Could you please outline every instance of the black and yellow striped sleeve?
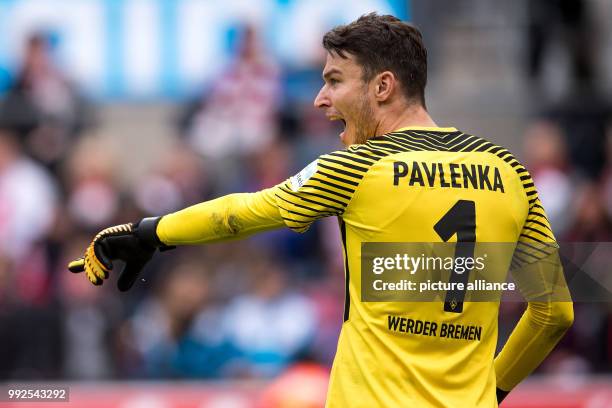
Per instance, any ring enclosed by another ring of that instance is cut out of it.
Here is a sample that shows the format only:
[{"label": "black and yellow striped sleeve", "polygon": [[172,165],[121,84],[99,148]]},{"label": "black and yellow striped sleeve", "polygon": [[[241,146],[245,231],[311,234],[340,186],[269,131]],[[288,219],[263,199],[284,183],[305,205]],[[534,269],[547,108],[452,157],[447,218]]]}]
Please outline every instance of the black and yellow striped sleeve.
[{"label": "black and yellow striped sleeve", "polygon": [[527,170],[513,158],[509,163],[514,167],[518,175],[528,203],[528,211],[516,245],[511,267],[513,276],[522,294],[528,302],[528,307],[512,332],[503,348],[495,359],[496,382],[498,389],[508,392],[537,368],[573,323],[573,307],[570,293],[564,278],[563,269],[558,253],[559,248],[532,179]]},{"label": "black and yellow striped sleeve", "polygon": [[543,207],[538,196],[533,180],[526,170],[521,179],[527,198],[529,211],[520,236],[520,241],[545,242],[554,242],[555,238]]},{"label": "black and yellow striped sleeve", "polygon": [[305,232],[316,219],[330,216],[339,216],[343,214],[365,174],[369,168],[377,159],[366,155],[359,155],[356,151],[342,150],[321,156],[306,167],[301,172],[276,186],[275,192],[276,202],[282,218],[287,226],[297,232]]},{"label": "black and yellow striped sleeve", "polygon": [[512,268],[516,269],[541,260],[548,257],[557,251],[558,247],[556,240],[532,179],[528,171],[522,166],[518,166],[517,171],[525,193],[528,204],[528,212],[520,233],[512,262]]}]

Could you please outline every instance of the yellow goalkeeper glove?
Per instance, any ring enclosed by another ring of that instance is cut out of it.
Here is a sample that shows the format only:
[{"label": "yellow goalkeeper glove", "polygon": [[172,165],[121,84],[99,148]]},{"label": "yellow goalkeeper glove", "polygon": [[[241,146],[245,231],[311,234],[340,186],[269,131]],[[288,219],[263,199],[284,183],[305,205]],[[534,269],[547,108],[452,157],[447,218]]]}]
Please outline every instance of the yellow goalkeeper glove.
[{"label": "yellow goalkeeper glove", "polygon": [[164,245],[157,236],[156,228],[161,217],[145,218],[136,224],[128,223],[107,228],[97,234],[87,249],[84,256],[69,263],[68,268],[73,273],[85,272],[90,282],[95,285],[101,285],[104,279],[107,279],[115,261],[120,260],[125,264],[119,275],[117,284],[120,291],[127,291],[132,287],[142,269],[151,258],[157,249],[165,250],[174,248]]}]

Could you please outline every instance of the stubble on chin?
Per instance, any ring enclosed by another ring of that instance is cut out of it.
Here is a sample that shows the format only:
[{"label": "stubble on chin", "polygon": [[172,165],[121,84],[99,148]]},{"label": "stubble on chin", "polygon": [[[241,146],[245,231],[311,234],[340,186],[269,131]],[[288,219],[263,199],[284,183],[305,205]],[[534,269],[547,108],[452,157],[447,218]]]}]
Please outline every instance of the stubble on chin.
[{"label": "stubble on chin", "polygon": [[365,94],[361,100],[358,115],[358,120],[356,121],[355,140],[355,144],[364,144],[369,139],[375,136],[375,132],[376,126],[374,118],[374,112]]}]

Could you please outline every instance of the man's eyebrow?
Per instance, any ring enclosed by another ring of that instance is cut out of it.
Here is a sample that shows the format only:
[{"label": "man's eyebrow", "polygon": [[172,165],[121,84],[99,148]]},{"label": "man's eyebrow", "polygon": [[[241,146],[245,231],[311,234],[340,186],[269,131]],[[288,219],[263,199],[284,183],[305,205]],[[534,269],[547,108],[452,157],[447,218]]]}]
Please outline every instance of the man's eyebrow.
[{"label": "man's eyebrow", "polygon": [[328,71],[323,73],[322,78],[325,79],[329,78],[331,75],[336,74],[341,74],[341,72],[339,69],[333,68],[329,70]]}]

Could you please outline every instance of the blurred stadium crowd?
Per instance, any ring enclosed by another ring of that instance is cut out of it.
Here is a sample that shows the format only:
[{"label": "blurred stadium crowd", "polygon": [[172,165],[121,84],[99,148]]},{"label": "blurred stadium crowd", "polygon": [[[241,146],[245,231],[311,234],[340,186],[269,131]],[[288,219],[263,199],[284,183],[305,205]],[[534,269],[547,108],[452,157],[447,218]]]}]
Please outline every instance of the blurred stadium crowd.
[{"label": "blurred stadium crowd", "polygon": [[[322,153],[339,148],[338,128],[308,103],[287,98],[287,72],[265,53],[253,29],[246,27],[234,61],[199,97],[176,109],[173,142],[139,179],[127,182],[118,162],[122,156],[99,135],[99,107],[82,95],[66,73],[53,63],[53,50],[45,33],[33,33],[29,38],[21,67],[0,97],[0,345],[0,379],[235,378],[272,378],[297,362],[312,361],[325,367],[331,364],[342,319],[344,288],[341,247],[336,219],[320,220],[303,236],[284,230],[266,233],[244,241],[183,248],[157,256],[131,292],[119,294],[112,279],[101,288],[94,288],[85,277],[67,273],[66,262],[79,256],[100,228],[169,212],[231,192],[256,191],[284,180]],[[576,6],[585,2],[552,1],[534,3],[526,29],[524,82],[532,92],[529,102],[532,118],[519,156],[530,170],[559,241],[612,241],[612,111],[603,89],[598,86],[598,72],[611,68],[596,59],[587,12]],[[576,374],[612,372],[612,307],[608,304],[577,304],[575,325],[539,371]],[[554,98],[548,93],[542,68],[552,41],[570,62],[567,93]],[[522,312],[524,304],[503,304],[500,319],[500,341],[504,340]],[[322,63],[298,74],[302,81],[318,86]],[[463,128],[461,123],[447,124]]]},{"label": "blurred stadium crowd", "polygon": [[278,110],[281,91],[279,70],[260,53],[253,29],[247,27],[235,60],[202,98],[189,104],[176,115],[177,138],[137,183],[125,188],[113,149],[96,136],[96,110],[53,63],[50,43],[42,33],[30,36],[22,68],[0,104],[0,299],[1,379],[69,378],[90,379],[113,378],[242,378],[275,376],[294,361],[310,360],[329,364],[334,354],[343,299],[341,251],[319,237],[337,235],[334,221],[320,223],[302,238],[287,230],[268,233],[243,242],[177,249],[170,255],[158,255],[135,289],[122,295],[112,283],[96,289],[83,277],[66,273],[66,262],[81,253],[96,232],[108,225],[136,221],[147,215],[168,213],[230,192],[254,191],[280,182],[317,155],[336,147],[336,132],[324,117],[315,116],[308,105],[302,112]]}]

